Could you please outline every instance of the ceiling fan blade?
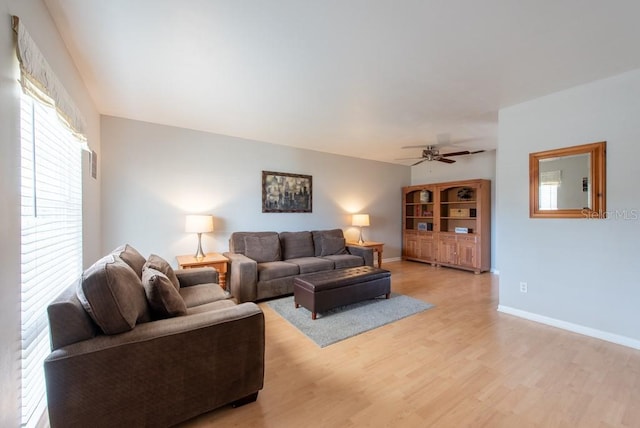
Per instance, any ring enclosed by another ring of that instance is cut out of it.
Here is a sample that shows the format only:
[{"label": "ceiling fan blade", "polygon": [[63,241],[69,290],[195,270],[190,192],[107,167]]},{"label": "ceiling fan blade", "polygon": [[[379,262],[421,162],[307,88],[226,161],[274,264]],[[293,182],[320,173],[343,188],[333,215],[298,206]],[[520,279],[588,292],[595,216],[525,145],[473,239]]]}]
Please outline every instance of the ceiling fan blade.
[{"label": "ceiling fan blade", "polygon": [[454,163],[457,161],[450,159],[444,158],[441,158],[437,159],[437,161],[447,163]]},{"label": "ceiling fan blade", "polygon": [[421,148],[427,148],[431,146],[432,145],[428,145],[424,144],[426,145],[421,145],[403,146],[400,148],[404,149]]},{"label": "ceiling fan blade", "polygon": [[397,158],[393,160],[415,160],[424,159],[421,157],[409,157],[407,158]]},{"label": "ceiling fan blade", "polygon": [[479,150],[475,151],[469,152],[469,154],[473,154],[485,152],[485,150]]},{"label": "ceiling fan blade", "polygon": [[419,161],[411,165],[411,166],[415,166],[424,162],[428,160],[427,159],[423,159]]},{"label": "ceiling fan blade", "polygon": [[443,154],[442,154],[439,156],[447,157],[463,155],[471,154],[470,153],[469,151],[460,151],[458,152],[454,152]]}]

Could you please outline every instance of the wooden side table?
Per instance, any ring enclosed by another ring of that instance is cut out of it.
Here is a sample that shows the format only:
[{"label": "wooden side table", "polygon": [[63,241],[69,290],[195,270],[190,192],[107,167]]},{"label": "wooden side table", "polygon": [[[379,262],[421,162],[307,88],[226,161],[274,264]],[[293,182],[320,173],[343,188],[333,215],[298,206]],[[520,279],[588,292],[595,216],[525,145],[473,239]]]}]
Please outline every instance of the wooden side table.
[{"label": "wooden side table", "polygon": [[219,273],[219,285],[226,290],[226,276],[229,260],[221,254],[217,253],[207,253],[204,258],[198,259],[192,255],[181,255],[176,257],[178,264],[181,269],[197,268],[202,267],[214,267]]},{"label": "wooden side table", "polygon": [[380,242],[366,241],[362,244],[358,244],[357,242],[347,242],[347,245],[352,246],[367,248],[372,248],[374,252],[377,252],[378,268],[382,268],[382,258],[384,243]]}]

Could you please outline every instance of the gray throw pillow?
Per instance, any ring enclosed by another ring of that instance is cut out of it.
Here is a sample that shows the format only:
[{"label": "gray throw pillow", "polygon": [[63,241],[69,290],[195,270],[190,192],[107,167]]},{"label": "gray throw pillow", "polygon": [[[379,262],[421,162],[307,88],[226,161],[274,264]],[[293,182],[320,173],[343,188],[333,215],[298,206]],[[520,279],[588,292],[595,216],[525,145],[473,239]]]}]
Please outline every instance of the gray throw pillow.
[{"label": "gray throw pillow", "polygon": [[86,311],[105,334],[116,334],[131,330],[135,327],[137,322],[147,321],[149,317],[147,301],[140,279],[131,267],[117,256],[111,254],[99,260],[84,272],[76,290],[77,297]]},{"label": "gray throw pillow", "polygon": [[142,275],[142,270],[144,265],[146,261],[144,257],[134,248],[128,244],[124,244],[111,252],[113,254],[117,255],[135,271],[140,279]]},{"label": "gray throw pillow", "polygon": [[340,238],[328,236],[324,235],[321,239],[321,256],[335,255],[346,254],[345,243],[345,238]]},{"label": "gray throw pillow", "polygon": [[244,238],[245,244],[245,255],[259,263],[278,261],[280,260],[280,243],[277,235],[271,235],[269,236],[264,236],[260,237],[254,236],[247,236]]},{"label": "gray throw pillow", "polygon": [[161,257],[154,254],[151,254],[148,259],[144,266],[147,267],[152,268],[163,273],[171,282],[178,291],[181,286],[178,279],[173,269],[169,263]]},{"label": "gray throw pillow", "polygon": [[187,310],[186,305],[180,294],[166,275],[156,269],[145,266],[142,273],[142,282],[149,305],[156,318],[168,318],[187,314]]}]

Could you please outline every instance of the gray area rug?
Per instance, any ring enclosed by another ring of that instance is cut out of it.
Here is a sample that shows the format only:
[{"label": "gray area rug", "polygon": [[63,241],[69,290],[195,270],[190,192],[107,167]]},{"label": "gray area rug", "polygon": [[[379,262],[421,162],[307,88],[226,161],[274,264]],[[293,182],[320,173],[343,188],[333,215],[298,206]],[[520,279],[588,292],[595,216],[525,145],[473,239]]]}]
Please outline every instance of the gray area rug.
[{"label": "gray area rug", "polygon": [[287,297],[267,302],[269,306],[290,323],[321,347],[325,347],[334,343],[429,309],[434,305],[400,294],[392,293],[390,299],[381,297],[342,307],[318,314],[316,320],[311,320],[311,312],[302,307],[295,309],[293,296]]}]

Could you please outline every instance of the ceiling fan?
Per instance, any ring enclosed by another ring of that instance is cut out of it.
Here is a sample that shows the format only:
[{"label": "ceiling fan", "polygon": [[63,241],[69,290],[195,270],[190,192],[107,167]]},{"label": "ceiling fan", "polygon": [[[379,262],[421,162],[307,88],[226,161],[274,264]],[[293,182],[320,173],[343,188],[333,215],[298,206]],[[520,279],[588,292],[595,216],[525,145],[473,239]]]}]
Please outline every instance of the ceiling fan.
[{"label": "ceiling fan", "polygon": [[441,154],[436,145],[418,145],[416,146],[403,146],[402,149],[419,148],[424,148],[421,153],[421,157],[407,158],[401,158],[396,160],[419,160],[410,166],[414,166],[426,161],[437,161],[450,164],[457,162],[449,157],[473,154],[484,152],[484,150],[469,151],[467,150],[445,153]]}]

